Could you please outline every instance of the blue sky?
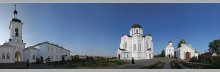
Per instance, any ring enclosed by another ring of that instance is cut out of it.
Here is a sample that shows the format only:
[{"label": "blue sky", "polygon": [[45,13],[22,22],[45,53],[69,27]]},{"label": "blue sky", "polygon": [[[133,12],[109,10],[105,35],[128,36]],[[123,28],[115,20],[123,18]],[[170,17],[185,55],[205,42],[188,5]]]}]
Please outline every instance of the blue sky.
[{"label": "blue sky", "polygon": [[[185,39],[188,44],[192,44],[193,47],[197,49],[201,53],[207,51],[208,47],[208,43],[215,39],[219,39],[220,37],[219,26],[220,28],[220,4],[183,4],[179,3],[175,4],[164,3],[166,4],[158,3],[160,4],[155,3],[151,4],[145,3],[140,4],[136,3],[121,4],[119,3],[114,4],[108,3],[110,4],[98,3],[100,4],[92,3],[81,3],[77,4],[73,3],[57,3],[59,4],[53,3],[49,4],[45,3],[41,4],[39,3],[37,4],[31,3],[29,4],[17,4],[18,18],[21,19],[24,24],[23,27],[23,38],[24,42],[26,42],[28,46],[34,45],[41,42],[48,41],[61,45],[70,50],[74,54],[110,56],[116,56],[116,52],[119,47],[120,37],[124,34],[129,34],[129,30],[132,25],[137,22],[144,28],[144,34],[151,33],[153,37],[154,47],[154,53],[157,54],[161,52],[166,46],[168,41],[172,40],[175,48],[177,48],[177,44],[181,39]],[[0,4],[0,44],[2,44],[9,39],[9,31],[8,27],[11,20],[13,16],[13,12],[14,8],[13,4]]]}]

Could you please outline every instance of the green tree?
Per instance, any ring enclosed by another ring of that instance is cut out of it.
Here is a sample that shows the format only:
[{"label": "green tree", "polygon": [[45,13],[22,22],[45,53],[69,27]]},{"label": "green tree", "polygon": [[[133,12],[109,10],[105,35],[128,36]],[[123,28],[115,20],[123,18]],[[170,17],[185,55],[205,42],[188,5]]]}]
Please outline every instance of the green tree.
[{"label": "green tree", "polygon": [[189,60],[192,62],[199,62],[199,60],[195,57],[193,57]]},{"label": "green tree", "polygon": [[212,52],[216,52],[219,57],[220,50],[219,46],[220,44],[220,40],[215,40],[209,43],[209,51]]},{"label": "green tree", "polygon": [[161,57],[165,57],[165,51],[163,49],[161,52]]},{"label": "green tree", "polygon": [[40,63],[43,63],[43,59],[44,60],[42,56],[40,58]]}]

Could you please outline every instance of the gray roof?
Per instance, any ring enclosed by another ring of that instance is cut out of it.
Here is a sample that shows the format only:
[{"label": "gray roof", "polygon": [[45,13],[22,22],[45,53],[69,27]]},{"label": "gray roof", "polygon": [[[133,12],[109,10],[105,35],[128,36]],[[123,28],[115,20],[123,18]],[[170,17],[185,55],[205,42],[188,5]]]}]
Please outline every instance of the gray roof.
[{"label": "gray roof", "polygon": [[58,47],[68,51],[71,51],[67,49],[66,49],[61,46],[60,46],[57,44],[49,43],[49,41],[44,42],[40,43],[39,43],[33,46],[33,47],[44,44],[45,43]]},{"label": "gray roof", "polygon": [[5,43],[2,45],[0,45],[0,47],[10,47],[17,48],[11,45],[8,44],[10,43]]}]

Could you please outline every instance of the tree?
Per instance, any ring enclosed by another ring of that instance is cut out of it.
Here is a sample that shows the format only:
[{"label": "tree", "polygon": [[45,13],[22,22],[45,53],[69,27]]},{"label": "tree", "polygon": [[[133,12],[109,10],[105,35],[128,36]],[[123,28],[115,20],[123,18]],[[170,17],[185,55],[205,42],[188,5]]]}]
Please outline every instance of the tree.
[{"label": "tree", "polygon": [[209,51],[213,53],[216,52],[219,57],[220,50],[219,46],[220,44],[220,40],[215,40],[209,43]]},{"label": "tree", "polygon": [[41,55],[40,60],[40,62],[43,63],[43,57]]},{"label": "tree", "polygon": [[165,51],[163,49],[161,52],[161,57],[165,57]]},{"label": "tree", "polygon": [[34,63],[39,64],[41,63],[40,58],[36,57],[36,62]]},{"label": "tree", "polygon": [[47,62],[47,63],[51,61],[51,58],[49,57],[44,60]]},{"label": "tree", "polygon": [[193,57],[189,60],[192,62],[199,62],[199,60],[195,57]]}]

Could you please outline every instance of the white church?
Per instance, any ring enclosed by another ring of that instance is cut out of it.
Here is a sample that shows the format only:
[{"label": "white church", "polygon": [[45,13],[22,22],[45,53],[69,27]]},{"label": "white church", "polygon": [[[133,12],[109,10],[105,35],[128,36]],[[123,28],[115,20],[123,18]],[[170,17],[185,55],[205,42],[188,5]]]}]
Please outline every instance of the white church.
[{"label": "white church", "polygon": [[56,44],[49,43],[48,41],[46,42],[40,43],[36,45],[25,48],[26,42],[25,44],[22,38],[22,28],[23,24],[20,19],[17,18],[17,14],[16,5],[15,7],[14,14],[14,18],[12,18],[12,21],[11,21],[9,26],[10,34],[9,42],[7,42],[2,45],[0,45],[0,63],[9,63],[22,62],[26,62],[28,60],[30,63],[35,62],[36,62],[36,58],[44,57],[43,58],[45,64],[45,60],[49,58],[50,60],[50,62],[64,60],[62,59],[66,60],[70,59],[70,50],[68,50]]},{"label": "white church", "polygon": [[130,35],[123,35],[121,38],[120,46],[118,50],[117,51],[117,58],[121,60],[132,60],[132,58],[135,60],[148,59],[152,59],[153,57],[153,45],[152,36],[153,35],[149,34],[144,35],[143,33],[144,33],[142,28],[139,24],[135,24],[131,27],[130,31]]},{"label": "white church", "polygon": [[199,53],[197,52],[195,48],[194,49],[191,45],[187,45],[185,41],[185,40],[182,39],[178,45],[179,48],[176,50],[176,56],[178,59],[185,60],[190,60],[190,58],[194,57],[198,58]]},{"label": "white church", "polygon": [[174,53],[175,50],[174,49],[172,41],[170,40],[168,43],[167,47],[165,49],[165,57],[174,57],[175,56]]}]

